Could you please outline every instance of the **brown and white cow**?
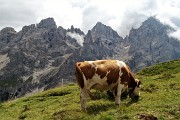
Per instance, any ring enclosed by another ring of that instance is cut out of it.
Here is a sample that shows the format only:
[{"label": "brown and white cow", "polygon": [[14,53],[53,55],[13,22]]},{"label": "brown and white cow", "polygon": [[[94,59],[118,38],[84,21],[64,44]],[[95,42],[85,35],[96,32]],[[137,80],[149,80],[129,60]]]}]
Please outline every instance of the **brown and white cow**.
[{"label": "brown and white cow", "polygon": [[112,90],[115,98],[115,104],[120,105],[120,97],[123,90],[128,87],[128,88],[130,92],[130,96],[138,96],[141,94],[139,93],[140,87],[140,81],[136,79],[133,77],[129,67],[123,61],[113,60],[98,60],[96,61],[91,61],[77,62],[76,65],[76,78],[78,83],[80,87],[80,95],[81,107],[83,111],[86,111],[86,104],[87,98],[88,96],[92,97],[91,92],[90,94],[90,89],[95,89],[101,91],[108,90]]}]

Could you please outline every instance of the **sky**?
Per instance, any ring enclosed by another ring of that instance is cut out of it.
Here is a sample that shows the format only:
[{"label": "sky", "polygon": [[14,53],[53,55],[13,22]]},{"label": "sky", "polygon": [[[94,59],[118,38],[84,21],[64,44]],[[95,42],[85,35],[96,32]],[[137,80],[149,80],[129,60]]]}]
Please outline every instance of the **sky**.
[{"label": "sky", "polygon": [[150,17],[154,16],[158,19],[164,24],[167,24],[177,30],[173,33],[170,33],[170,36],[178,38],[180,41],[180,0],[0,0],[0,30],[5,27],[13,27],[17,31],[21,30],[23,26],[33,24],[38,24],[41,20],[49,17],[53,17],[57,25],[57,26],[61,26],[66,29],[71,27],[72,24],[75,28],[79,28],[86,33],[94,27],[97,22],[101,22],[106,25],[111,27],[118,32],[120,36],[124,37],[129,34],[130,28],[138,28],[142,23],[144,21]]}]

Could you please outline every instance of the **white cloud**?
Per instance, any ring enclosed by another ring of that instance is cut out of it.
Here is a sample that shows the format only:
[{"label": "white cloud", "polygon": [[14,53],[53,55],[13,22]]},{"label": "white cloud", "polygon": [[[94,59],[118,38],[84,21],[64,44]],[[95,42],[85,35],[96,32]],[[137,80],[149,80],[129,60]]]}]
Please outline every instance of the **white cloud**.
[{"label": "white cloud", "polygon": [[72,32],[66,32],[68,33],[66,34],[72,38],[76,39],[77,43],[82,46],[83,46],[84,38],[84,36],[76,33],[75,32],[71,33]]},{"label": "white cloud", "polygon": [[55,20],[58,26],[61,26],[67,29],[72,25],[82,30],[86,33],[89,30],[99,21],[111,27],[119,33],[122,37],[128,35],[129,31],[132,27],[137,28],[141,25],[144,20],[151,16],[155,16],[162,22],[171,26],[176,29],[180,29],[180,0],[0,0],[0,17],[1,15],[0,24],[0,29],[7,26],[13,26],[16,30],[20,30],[23,26],[35,23],[40,22],[40,20],[49,17],[53,17]]},{"label": "white cloud", "polygon": [[44,18],[51,17],[53,17],[55,20],[57,24],[57,25],[62,26],[66,28],[68,28],[72,25],[74,25],[74,26],[79,28],[81,27],[82,17],[81,11],[82,11],[80,7],[76,6],[74,6],[76,5],[70,2],[72,1],[66,0],[45,0],[45,3],[44,1],[43,6],[41,10],[41,14],[40,12],[39,15],[38,19],[39,21]]},{"label": "white cloud", "polygon": [[8,26],[13,27],[16,29],[20,30],[24,25],[28,25],[34,23],[36,20],[37,13],[36,10],[38,11],[38,9],[40,5],[38,4],[36,4],[36,2],[38,3],[39,0],[35,1],[35,0],[30,1],[16,0],[0,0],[0,17],[1,15],[0,24],[0,29],[1,29]]},{"label": "white cloud", "polygon": [[180,40],[180,29],[176,30],[175,32],[169,33],[169,36],[173,37],[179,40]]}]

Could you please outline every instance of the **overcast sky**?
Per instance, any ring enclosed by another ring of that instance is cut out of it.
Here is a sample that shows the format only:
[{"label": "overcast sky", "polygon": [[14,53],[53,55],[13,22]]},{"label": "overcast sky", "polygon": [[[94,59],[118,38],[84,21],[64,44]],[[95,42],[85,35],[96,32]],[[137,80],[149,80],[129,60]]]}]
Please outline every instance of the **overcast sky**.
[{"label": "overcast sky", "polygon": [[54,17],[57,26],[61,26],[65,28],[65,29],[70,28],[71,25],[82,30],[86,33],[89,30],[99,21],[106,25],[111,26],[114,30],[118,31],[119,35],[123,37],[129,33],[129,31],[132,27],[137,28],[141,25],[144,20],[151,16],[154,16],[162,22],[170,25],[177,30],[176,32],[171,34],[171,35],[176,37],[180,39],[180,0],[0,0],[0,30],[5,27],[13,27],[17,31],[21,30],[23,26],[33,24],[39,23],[43,19],[50,17]]}]

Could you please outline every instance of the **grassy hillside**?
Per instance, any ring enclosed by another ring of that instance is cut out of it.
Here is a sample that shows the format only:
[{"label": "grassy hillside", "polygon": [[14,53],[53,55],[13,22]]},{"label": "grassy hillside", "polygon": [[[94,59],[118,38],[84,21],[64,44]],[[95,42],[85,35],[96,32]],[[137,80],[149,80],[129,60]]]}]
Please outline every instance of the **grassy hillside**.
[{"label": "grassy hillside", "polygon": [[87,113],[81,112],[79,98],[79,89],[77,85],[73,84],[66,86],[50,90],[27,97],[3,103],[0,104],[0,120],[16,120],[20,119],[31,120],[77,120],[81,119],[88,120],[90,119],[95,120],[114,120],[118,119],[123,120],[129,119],[130,120],[137,120],[146,116],[154,116],[161,120],[180,120],[180,60],[176,60],[168,62],[159,64],[155,66],[152,66],[141,71],[140,71],[136,77],[142,81],[142,87],[140,100],[138,102],[134,102],[127,98],[126,100],[122,100],[121,106],[118,107],[114,105],[114,100],[109,100],[105,92],[104,93],[93,91],[97,98],[96,100],[88,100],[87,105]]}]

